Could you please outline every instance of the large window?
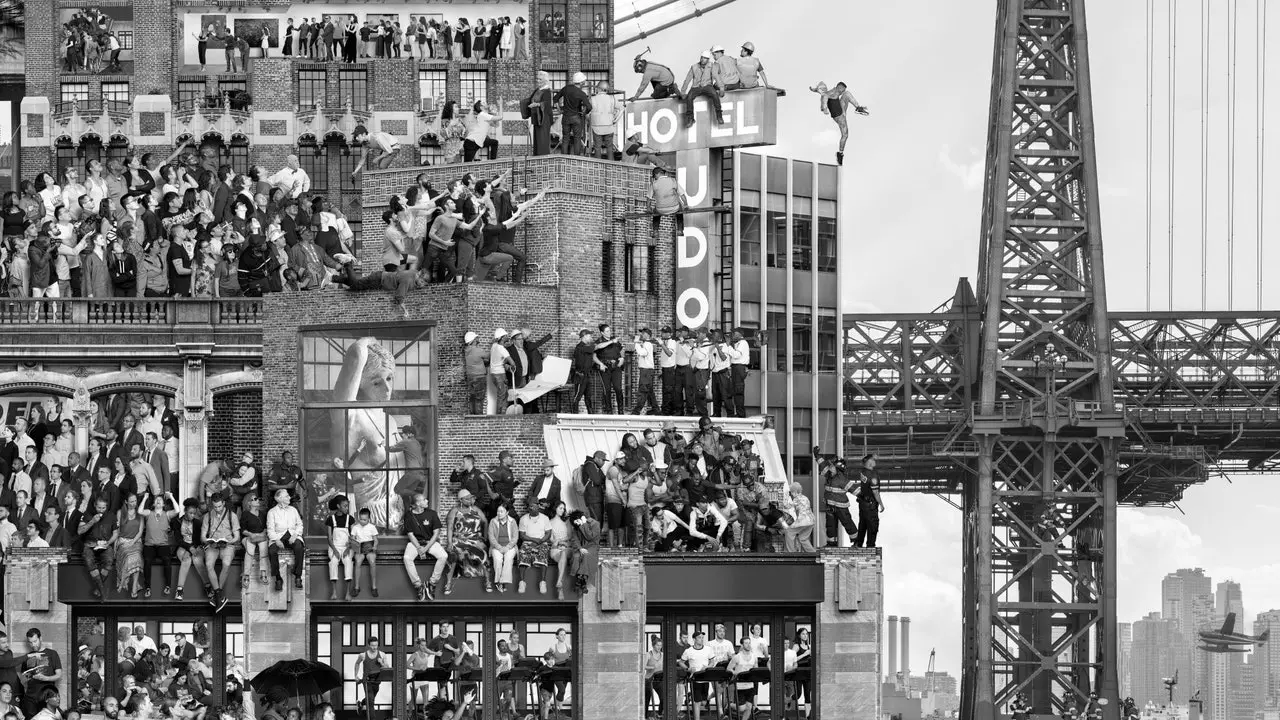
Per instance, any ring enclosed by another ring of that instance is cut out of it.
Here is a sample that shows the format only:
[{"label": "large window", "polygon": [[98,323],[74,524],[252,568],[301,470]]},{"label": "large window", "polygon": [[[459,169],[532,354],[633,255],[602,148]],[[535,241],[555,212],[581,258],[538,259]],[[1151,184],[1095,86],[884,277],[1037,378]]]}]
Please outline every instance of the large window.
[{"label": "large window", "polygon": [[238,93],[247,92],[247,82],[243,80],[219,80],[218,87],[217,107],[221,107],[224,102],[229,98],[233,101]]},{"label": "large window", "polygon": [[327,72],[323,67],[317,68],[305,67],[298,72],[297,90],[298,104],[299,108],[305,110],[314,109],[317,101],[324,102],[326,97]]},{"label": "large window", "polygon": [[339,106],[345,108],[349,102],[353,111],[367,111],[368,103],[367,72],[365,68],[340,69],[339,76]]},{"label": "large window", "polygon": [[831,200],[818,200],[817,248],[816,269],[820,272],[838,272],[838,242],[836,208],[836,202]]},{"label": "large window", "polygon": [[630,244],[625,245],[625,292],[640,293],[651,293],[656,292],[656,253],[652,246],[641,244]]},{"label": "large window", "polygon": [[83,108],[89,99],[89,83],[65,82],[61,84],[61,102],[65,103],[76,102]]},{"label": "large window", "polygon": [[578,13],[580,38],[584,41],[600,41],[608,38],[610,28],[608,3],[600,2],[582,2],[579,7]]},{"label": "large window", "polygon": [[420,109],[425,112],[437,111],[443,108],[447,93],[447,70],[419,70],[419,92],[421,104]]},{"label": "large window", "polygon": [[376,525],[385,532],[400,533],[404,511],[416,491],[431,494],[435,429],[431,326],[418,324],[403,326],[344,326],[300,332],[300,370],[302,455],[311,490],[306,511],[310,534],[322,534],[328,499],[341,493],[352,500],[352,514],[368,508]]},{"label": "large window", "polygon": [[839,336],[837,310],[829,307],[818,307],[817,338],[818,342],[817,363],[818,372],[823,373],[835,372],[838,366],[839,353],[838,336]]},{"label": "large window", "polygon": [[487,89],[488,85],[488,72],[484,70],[467,70],[460,73],[460,85],[461,111],[469,112],[476,101],[488,105]]},{"label": "large window", "polygon": [[419,142],[418,149],[419,165],[426,166],[431,166],[442,163],[444,158],[444,154],[442,146],[437,142]]},{"label": "large window", "polygon": [[792,240],[793,245],[792,260],[792,266],[795,270],[810,271],[812,264],[812,227],[811,206],[812,202],[809,197],[793,197],[793,206],[792,225],[793,229]]},{"label": "large window", "polygon": [[793,329],[792,368],[798,372],[811,372],[813,367],[812,354],[812,316],[810,307],[795,305],[793,309]]},{"label": "large window", "polygon": [[608,71],[602,70],[588,70],[583,72],[590,84],[597,85],[602,82],[610,85],[610,76]]},{"label": "large window", "polygon": [[744,330],[744,334],[750,342],[751,354],[749,368],[760,369],[760,345],[758,341],[758,334],[761,328],[761,303],[744,301],[740,305],[740,311],[737,325]]},{"label": "large window", "polygon": [[793,470],[796,475],[811,475],[813,470],[811,453],[805,450],[813,447],[813,411],[809,408],[796,407],[793,411],[792,434],[792,442],[791,447],[795,449],[792,455],[794,464]]},{"label": "large window", "polygon": [[767,312],[765,330],[768,343],[768,354],[765,369],[772,371],[787,371],[786,359],[789,335],[787,325],[786,306],[781,304],[771,304],[766,307]]},{"label": "large window", "polygon": [[328,167],[324,147],[313,142],[299,144],[297,152],[301,169],[306,172],[311,181],[311,189],[313,193],[324,193],[328,191]]},{"label": "large window", "polygon": [[538,36],[541,42],[565,42],[567,34],[568,3],[563,1],[553,1],[540,3],[544,15],[538,20],[537,27]]},{"label": "large window", "polygon": [[130,109],[130,83],[126,81],[116,81],[114,82],[103,82],[101,86],[101,93],[104,107],[113,112],[124,112]]},{"label": "large window", "polygon": [[786,256],[787,246],[786,199],[785,195],[770,192],[767,196],[767,209],[765,233],[766,246],[765,250],[767,266],[775,268],[787,268]]},{"label": "large window", "polygon": [[345,192],[359,191],[360,187],[358,180],[352,177],[357,165],[359,164],[361,153],[358,148],[351,148],[340,140],[336,139],[326,142],[326,150],[331,164],[336,162],[340,183],[340,191]]},{"label": "large window", "polygon": [[755,191],[741,190],[740,219],[740,245],[739,249],[740,257],[740,265],[758,267],[761,261],[760,212],[760,194]]},{"label": "large window", "polygon": [[180,80],[178,84],[178,98],[180,109],[192,109],[203,105],[206,98],[206,84],[204,80]]},{"label": "large window", "polygon": [[229,154],[228,160],[234,171],[238,174],[248,174],[250,167],[250,154],[248,142],[244,137],[234,138],[228,148]]}]

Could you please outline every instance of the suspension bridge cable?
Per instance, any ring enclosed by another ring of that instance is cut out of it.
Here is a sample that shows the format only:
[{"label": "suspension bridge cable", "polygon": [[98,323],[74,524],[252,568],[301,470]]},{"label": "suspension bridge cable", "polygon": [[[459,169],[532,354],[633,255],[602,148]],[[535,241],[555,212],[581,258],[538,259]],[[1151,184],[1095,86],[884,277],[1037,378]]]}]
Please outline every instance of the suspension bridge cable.
[{"label": "suspension bridge cable", "polygon": [[1176,170],[1175,140],[1176,136],[1176,75],[1177,65],[1175,60],[1177,39],[1177,0],[1171,0],[1170,7],[1168,58],[1169,69],[1168,92],[1168,139],[1169,161],[1168,186],[1168,259],[1167,268],[1168,276],[1167,289],[1169,310],[1173,310],[1175,253],[1174,238],[1174,198]]},{"label": "suspension bridge cable", "polygon": [[1234,288],[1234,230],[1236,151],[1237,84],[1238,78],[1237,65],[1239,0],[1232,0],[1232,5],[1228,7],[1228,42],[1230,46],[1231,63],[1228,70],[1229,80],[1228,123],[1228,176],[1227,187],[1228,203],[1227,226],[1227,310],[1233,310]]},{"label": "suspension bridge cable", "polygon": [[1258,150],[1256,154],[1255,167],[1257,200],[1256,241],[1256,301],[1258,311],[1264,308],[1264,284],[1263,259],[1265,176],[1265,133],[1266,107],[1267,23],[1266,0],[1258,0],[1257,5],[1260,18],[1257,24],[1259,35],[1258,39],[1259,69],[1257,80],[1257,124],[1256,129]]},{"label": "suspension bridge cable", "polygon": [[1146,310],[1150,312],[1152,301],[1152,188],[1153,110],[1154,42],[1153,33],[1154,17],[1153,6],[1154,0],[1147,0],[1146,5],[1146,135],[1146,255]]},{"label": "suspension bridge cable", "polygon": [[1210,55],[1208,51],[1211,40],[1211,12],[1209,8],[1208,0],[1201,0],[1201,72],[1201,143],[1200,180],[1201,201],[1200,212],[1201,238],[1200,236],[1201,311],[1207,310],[1207,294],[1208,276],[1207,272],[1208,252],[1208,194],[1209,135],[1208,130],[1210,107],[1210,74],[1211,66]]}]

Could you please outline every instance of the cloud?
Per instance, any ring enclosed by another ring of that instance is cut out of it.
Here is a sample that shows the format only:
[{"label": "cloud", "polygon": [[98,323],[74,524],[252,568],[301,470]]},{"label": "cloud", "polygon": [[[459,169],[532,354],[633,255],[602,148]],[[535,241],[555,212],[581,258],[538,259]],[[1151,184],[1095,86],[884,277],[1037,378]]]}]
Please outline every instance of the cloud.
[{"label": "cloud", "polygon": [[967,190],[978,190],[982,188],[985,174],[985,158],[979,153],[971,151],[968,155],[977,155],[976,159],[967,162],[954,160],[949,146],[943,145],[939,152],[939,162],[945,170],[955,176],[961,181],[961,185]]}]

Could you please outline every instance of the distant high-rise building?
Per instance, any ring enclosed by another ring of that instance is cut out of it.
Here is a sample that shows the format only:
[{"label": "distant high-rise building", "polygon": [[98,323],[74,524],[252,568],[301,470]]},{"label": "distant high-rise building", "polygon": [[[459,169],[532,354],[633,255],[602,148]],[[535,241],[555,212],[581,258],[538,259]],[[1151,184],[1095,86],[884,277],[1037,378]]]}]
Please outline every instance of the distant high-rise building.
[{"label": "distant high-rise building", "polygon": [[[1251,661],[1255,665],[1253,681],[1255,702],[1255,710],[1262,710],[1280,706],[1280,636],[1276,640],[1254,648]],[[1258,614],[1254,622],[1253,629],[1256,634],[1271,629],[1273,635],[1280,635],[1280,610],[1273,609]]]},{"label": "distant high-rise building", "polygon": [[1231,720],[1255,720],[1255,711],[1256,707],[1254,685],[1255,680],[1256,666],[1254,662],[1245,662],[1240,654],[1232,655],[1232,683],[1230,687],[1230,700],[1229,704]]},{"label": "distant high-rise building", "polygon": [[1191,630],[1188,639],[1190,649],[1192,670],[1189,687],[1184,688],[1185,697],[1192,695],[1197,691],[1201,691],[1201,698],[1207,702],[1210,692],[1209,661],[1213,656],[1195,649],[1198,639],[1197,631],[1214,628],[1214,596],[1210,593],[1195,598],[1191,604],[1190,623]]},{"label": "distant high-rise building", "polygon": [[1166,576],[1162,582],[1162,609],[1164,618],[1174,621],[1180,638],[1174,643],[1172,662],[1181,679],[1174,695],[1175,702],[1184,703],[1204,683],[1198,682],[1199,659],[1195,650],[1196,634],[1200,624],[1212,620],[1204,614],[1206,608],[1212,612],[1214,598],[1211,578],[1207,576],[1202,568],[1182,568]]},{"label": "distant high-rise building", "polygon": [[1150,700],[1163,705],[1167,697],[1163,683],[1164,678],[1172,675],[1174,671],[1172,656],[1173,643],[1177,637],[1176,622],[1162,618],[1160,613],[1154,611],[1132,625],[1131,695],[1140,708]]},{"label": "distant high-rise building", "polygon": [[1242,632],[1246,630],[1245,625],[1247,621],[1244,615],[1242,595],[1242,589],[1239,583],[1230,580],[1221,582],[1217,585],[1215,615],[1216,619],[1223,619],[1230,613],[1236,613],[1236,630]]},{"label": "distant high-rise building", "polygon": [[1130,677],[1131,667],[1131,658],[1133,639],[1133,623],[1118,623],[1119,657],[1119,672],[1120,692],[1122,697],[1132,697],[1132,685]]},{"label": "distant high-rise building", "polygon": [[[1248,708],[1248,717],[1252,718],[1252,691],[1247,701],[1240,696],[1241,678],[1243,673],[1244,659],[1242,653],[1211,654],[1208,660],[1208,674],[1206,692],[1205,720],[1236,720],[1238,706],[1242,714]],[[1239,583],[1231,581],[1222,581],[1216,587],[1213,624],[1221,623],[1230,613],[1236,614],[1236,631],[1245,632],[1242,589]]]}]

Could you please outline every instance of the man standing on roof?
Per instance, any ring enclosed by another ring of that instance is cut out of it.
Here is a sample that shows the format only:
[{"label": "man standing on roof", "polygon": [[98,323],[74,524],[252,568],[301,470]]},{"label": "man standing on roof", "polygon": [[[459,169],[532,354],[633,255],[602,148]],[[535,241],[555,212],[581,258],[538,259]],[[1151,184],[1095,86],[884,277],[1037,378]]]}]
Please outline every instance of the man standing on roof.
[{"label": "man standing on roof", "polygon": [[870,111],[854,98],[844,82],[838,82],[834,88],[828,89],[824,82],[809,89],[819,94],[821,98],[821,109],[823,114],[830,115],[840,129],[841,136],[837,158],[838,164],[842,165],[844,157],[844,152],[849,133],[847,123],[847,110],[851,104],[859,115],[868,116]]},{"label": "man standing on roof", "polygon": [[814,446],[812,450],[815,463],[819,468],[820,476],[823,480],[823,496],[826,514],[825,523],[826,547],[834,547],[838,545],[838,528],[843,526],[852,544],[857,540],[858,528],[850,512],[849,495],[858,489],[858,483],[847,476],[844,459],[837,457],[833,459],[820,457],[820,447]]},{"label": "man standing on roof", "polygon": [[570,83],[555,94],[553,100],[561,103],[562,111],[562,153],[570,155],[582,155],[585,151],[585,131],[586,120],[592,110],[592,101],[582,87],[588,82],[585,74],[579,71],[574,73]]},{"label": "man standing on roof", "polygon": [[694,123],[694,102],[700,96],[706,97],[714,112],[717,124],[723,124],[724,120],[720,97],[725,93],[719,66],[712,61],[713,57],[711,51],[703,51],[697,63],[691,66],[681,87],[681,93],[684,99],[684,119],[686,128]]},{"label": "man standing on roof", "polygon": [[737,69],[740,84],[742,89],[749,89],[760,87],[770,88],[761,61],[754,56],[755,48],[754,43],[747,41],[741,46],[740,55],[736,60]]}]

